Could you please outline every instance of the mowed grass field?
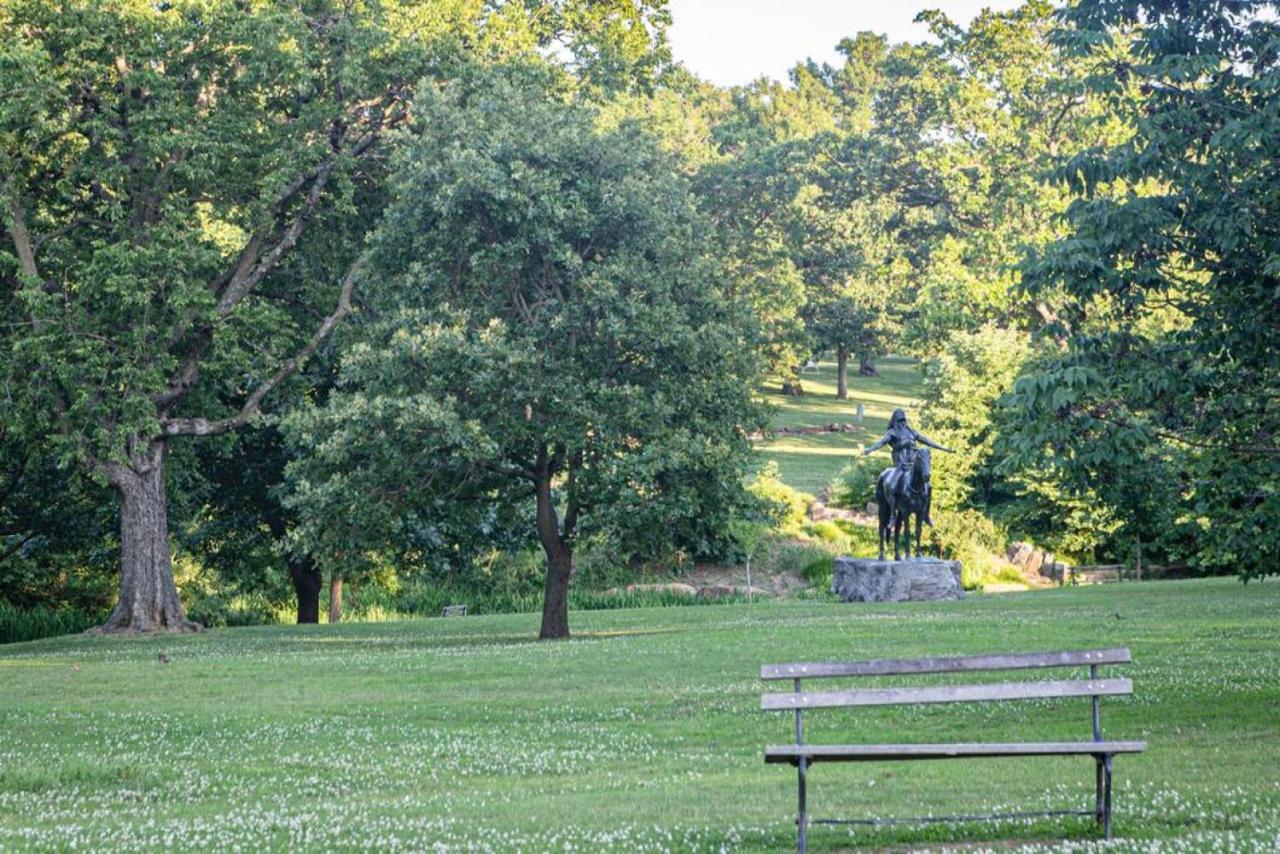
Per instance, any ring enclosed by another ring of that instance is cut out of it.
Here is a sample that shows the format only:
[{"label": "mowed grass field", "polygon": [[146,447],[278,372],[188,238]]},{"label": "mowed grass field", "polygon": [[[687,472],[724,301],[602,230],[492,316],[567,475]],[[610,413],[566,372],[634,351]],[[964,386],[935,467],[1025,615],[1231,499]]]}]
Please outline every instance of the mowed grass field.
[{"label": "mowed grass field", "polygon": [[[868,606],[811,601],[573,613],[571,642],[537,643],[535,614],[371,624],[217,630],[194,636],[131,639],[72,637],[0,648],[0,850],[318,849],[363,850],[784,850],[794,845],[795,774],[789,767],[763,765],[761,747],[793,737],[792,717],[759,710],[761,663],[1129,645],[1136,661],[1110,673],[1133,677],[1135,696],[1103,700],[1104,735],[1150,741],[1149,753],[1116,759],[1116,850],[1277,850],[1280,832],[1280,584],[1220,579],[1106,586],[972,597],[960,602]],[[1088,806],[1093,784],[1092,760],[1049,758],[817,766],[809,796],[814,816],[872,817]],[[1089,701],[1082,699],[815,711],[807,719],[813,741],[1084,739],[1090,735]],[[814,850],[966,842],[1003,849],[1097,844],[1098,832],[1086,819],[1058,818],[950,825],[813,829]],[[1038,677],[1015,672],[989,675],[997,681]]]},{"label": "mowed grass field", "polygon": [[[762,391],[762,397],[775,407],[772,427],[813,427],[836,423],[854,423],[857,403],[864,404],[864,419],[853,433],[823,433],[808,435],[779,435],[756,446],[762,458],[777,462],[782,482],[811,494],[817,494],[865,446],[882,436],[893,409],[905,407],[913,424],[919,426],[918,410],[922,379],[918,361],[899,357],[885,357],[877,362],[879,377],[860,377],[854,364],[850,369],[848,386],[849,400],[836,400],[836,371],[834,362],[821,362],[817,371],[801,374],[804,395],[787,396],[780,394],[780,383],[774,382]],[[888,451],[880,451],[888,465]]]}]

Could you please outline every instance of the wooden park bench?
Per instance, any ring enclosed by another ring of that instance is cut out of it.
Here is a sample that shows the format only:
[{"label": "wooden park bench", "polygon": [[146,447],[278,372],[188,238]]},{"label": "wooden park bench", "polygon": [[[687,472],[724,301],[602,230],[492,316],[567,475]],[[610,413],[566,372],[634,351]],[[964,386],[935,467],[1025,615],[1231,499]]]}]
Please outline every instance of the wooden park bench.
[{"label": "wooden park bench", "polygon": [[[767,746],[764,753],[765,763],[790,763],[798,768],[798,851],[807,851],[807,829],[810,824],[876,824],[1031,817],[1038,815],[1092,815],[1103,827],[1106,838],[1111,839],[1112,756],[1145,751],[1145,741],[1103,741],[1100,719],[1100,697],[1132,694],[1132,684],[1128,678],[1098,678],[1098,666],[1131,662],[1128,648],[846,662],[763,665],[760,672],[763,680],[793,680],[793,692],[762,694],[762,709],[795,712],[795,744]],[[1085,755],[1093,757],[1097,768],[1094,809],[996,815],[933,817],[910,819],[810,819],[806,802],[806,786],[809,767],[817,762],[853,762],[994,757],[1030,757],[1057,755]],[[812,744],[805,742],[804,710],[822,708],[1016,700],[1089,696],[1092,701],[1092,739],[1066,742],[846,744]],[[851,690],[803,691],[802,679],[959,673],[1059,667],[1089,667],[1089,678],[1054,681],[1032,681],[869,688]]]}]

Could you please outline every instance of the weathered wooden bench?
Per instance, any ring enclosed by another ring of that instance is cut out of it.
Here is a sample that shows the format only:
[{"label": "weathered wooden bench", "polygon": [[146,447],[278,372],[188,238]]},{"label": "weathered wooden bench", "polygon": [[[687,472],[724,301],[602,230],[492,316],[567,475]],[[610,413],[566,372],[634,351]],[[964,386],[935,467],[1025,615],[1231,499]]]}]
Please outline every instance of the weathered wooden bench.
[{"label": "weathered wooden bench", "polygon": [[[762,709],[795,712],[795,744],[766,746],[765,763],[790,763],[798,768],[798,851],[807,851],[807,829],[810,824],[875,824],[1030,817],[1036,815],[1092,815],[1102,826],[1107,839],[1111,838],[1112,759],[1115,754],[1144,752],[1145,741],[1103,741],[1100,718],[1100,697],[1132,694],[1132,682],[1126,678],[1098,678],[1098,666],[1131,662],[1128,648],[1055,652],[841,662],[762,665],[761,674],[763,680],[793,680],[794,692],[762,694]],[[977,815],[904,819],[809,819],[806,801],[807,771],[813,763],[837,761],[852,762],[993,757],[1052,756],[1056,755],[1092,755],[1097,766],[1094,809],[994,815]],[[1062,742],[851,744],[812,744],[805,742],[804,710],[822,708],[1014,700],[1089,696],[1092,701],[1092,740]],[[832,691],[802,691],[802,679],[959,673],[1058,667],[1089,667],[1089,679],[956,684]]]}]

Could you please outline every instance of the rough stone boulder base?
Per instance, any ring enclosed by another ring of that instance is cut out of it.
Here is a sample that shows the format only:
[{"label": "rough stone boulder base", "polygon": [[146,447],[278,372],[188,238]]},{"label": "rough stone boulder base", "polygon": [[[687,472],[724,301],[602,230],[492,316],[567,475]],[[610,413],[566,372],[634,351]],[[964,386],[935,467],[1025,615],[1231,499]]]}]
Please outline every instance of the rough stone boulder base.
[{"label": "rough stone boulder base", "polygon": [[880,602],[919,601],[963,598],[964,594],[961,582],[961,565],[959,561],[926,558],[898,561],[841,557],[836,559],[831,590],[847,602]]}]

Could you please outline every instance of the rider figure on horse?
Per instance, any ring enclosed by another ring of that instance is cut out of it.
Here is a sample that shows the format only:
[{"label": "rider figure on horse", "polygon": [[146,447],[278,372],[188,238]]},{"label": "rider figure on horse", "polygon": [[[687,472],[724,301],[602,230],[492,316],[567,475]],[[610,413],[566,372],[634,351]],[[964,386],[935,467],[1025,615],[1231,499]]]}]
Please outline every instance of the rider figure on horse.
[{"label": "rider figure on horse", "polygon": [[949,449],[937,444],[909,426],[903,409],[899,408],[894,411],[885,434],[875,443],[864,450],[864,456],[872,453],[887,444],[891,447],[895,469],[892,482],[886,485],[892,490],[896,488],[899,480],[910,476],[911,468],[914,461],[917,443],[942,451],[951,452]]}]

